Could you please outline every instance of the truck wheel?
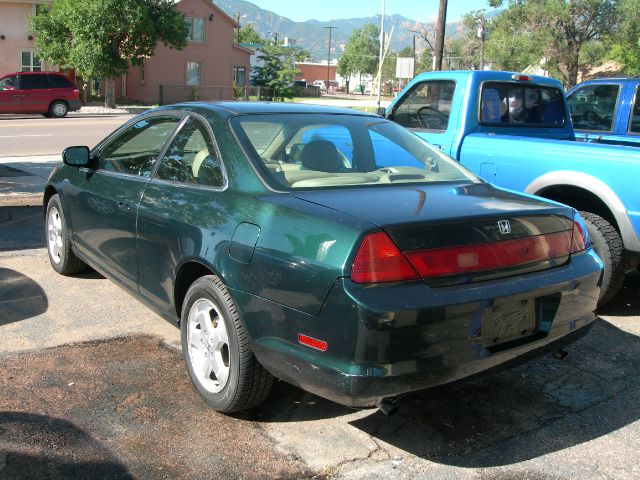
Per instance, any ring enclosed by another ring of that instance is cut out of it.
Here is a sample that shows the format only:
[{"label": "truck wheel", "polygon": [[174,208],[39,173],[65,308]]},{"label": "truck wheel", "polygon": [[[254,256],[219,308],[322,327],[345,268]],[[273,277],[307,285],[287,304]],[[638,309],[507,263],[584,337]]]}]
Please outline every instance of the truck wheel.
[{"label": "truck wheel", "polygon": [[200,278],[193,283],[186,294],[181,319],[182,350],[188,373],[197,391],[210,406],[222,413],[235,412],[248,409],[262,402],[270,391],[274,378],[259,364],[252,351],[249,337],[234,301],[226,288],[217,276],[209,275]]},{"label": "truck wheel", "polygon": [[615,227],[605,219],[598,215],[590,212],[581,211],[584,220],[595,251],[604,263],[604,274],[599,301],[599,305],[604,305],[614,298],[621,288],[623,284],[625,276],[625,252],[623,243],[619,233]]}]

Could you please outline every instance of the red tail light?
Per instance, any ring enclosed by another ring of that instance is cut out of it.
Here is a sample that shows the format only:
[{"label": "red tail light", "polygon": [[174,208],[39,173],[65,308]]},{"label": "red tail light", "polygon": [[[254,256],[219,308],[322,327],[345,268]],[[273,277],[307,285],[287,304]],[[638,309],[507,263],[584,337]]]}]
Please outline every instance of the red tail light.
[{"label": "red tail light", "polygon": [[514,74],[513,76],[512,74],[512,79],[519,81],[529,81],[533,79],[530,76],[521,74]]},{"label": "red tail light", "polygon": [[584,226],[579,224],[578,222],[574,221],[573,226],[572,238],[571,253],[578,253],[586,250],[587,238],[586,230]]},{"label": "red tail light", "polygon": [[363,241],[351,269],[351,280],[357,283],[369,283],[388,282],[420,279],[419,275],[393,241],[383,232],[368,235]]},{"label": "red tail light", "polygon": [[448,247],[428,250],[406,251],[405,255],[423,278],[429,278],[456,275],[507,268],[569,256],[572,247],[571,230],[549,234],[483,244]]}]

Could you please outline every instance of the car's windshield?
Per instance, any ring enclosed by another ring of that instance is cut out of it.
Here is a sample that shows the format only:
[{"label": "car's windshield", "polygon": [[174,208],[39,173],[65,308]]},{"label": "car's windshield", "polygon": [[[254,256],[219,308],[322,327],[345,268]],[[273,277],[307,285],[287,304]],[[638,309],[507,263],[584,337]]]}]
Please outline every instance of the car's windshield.
[{"label": "car's windshield", "polygon": [[335,114],[255,114],[238,116],[232,119],[233,127],[244,146],[269,182],[280,188],[313,188],[349,185],[378,185],[402,182],[416,182],[421,183],[463,181],[479,182],[480,180],[449,157],[405,129],[385,119],[368,116]]}]

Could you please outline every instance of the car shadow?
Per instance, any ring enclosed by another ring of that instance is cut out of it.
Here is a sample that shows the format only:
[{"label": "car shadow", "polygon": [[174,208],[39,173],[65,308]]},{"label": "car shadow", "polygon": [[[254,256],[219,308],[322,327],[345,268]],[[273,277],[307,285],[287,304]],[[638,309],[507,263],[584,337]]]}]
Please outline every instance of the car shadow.
[{"label": "car shadow", "polygon": [[640,271],[636,271],[627,274],[625,280],[623,287],[613,300],[599,310],[600,315],[613,316],[635,316],[640,315]]},{"label": "car shadow", "polygon": [[23,274],[13,270],[0,267],[0,327],[5,325],[37,316],[47,311],[48,307],[48,300],[46,294],[39,284]]},{"label": "car shadow", "polygon": [[591,332],[584,338],[568,347],[569,355],[561,361],[549,355],[513,369],[462,383],[454,384],[405,396],[396,401],[398,413],[389,417],[379,411],[351,422],[353,426],[380,440],[412,454],[437,463],[470,468],[482,468],[514,464],[584,443],[615,431],[640,419],[640,388],[637,383],[640,372],[640,338],[615,327],[603,320],[597,320]]},{"label": "car shadow", "polygon": [[112,478],[125,479],[133,477],[106,447],[102,445],[86,432],[65,420],[44,415],[6,411],[0,411],[0,431],[2,435],[0,442],[0,478],[48,478],[52,479],[75,478]]}]

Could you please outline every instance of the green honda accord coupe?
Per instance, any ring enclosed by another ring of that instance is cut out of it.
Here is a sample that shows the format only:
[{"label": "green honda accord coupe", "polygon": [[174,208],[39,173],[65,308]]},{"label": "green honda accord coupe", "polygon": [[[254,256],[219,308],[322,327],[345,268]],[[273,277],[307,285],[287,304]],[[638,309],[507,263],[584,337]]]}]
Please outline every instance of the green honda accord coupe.
[{"label": "green honda accord coupe", "polygon": [[90,151],[87,147],[68,147],[48,180],[44,194],[48,252],[53,269],[66,276],[90,266],[111,279],[181,329],[183,355],[190,378],[203,399],[217,411],[232,412],[249,408],[263,401],[277,378],[339,403],[357,407],[374,406],[397,395],[453,381],[558,349],[589,331],[598,298],[602,264],[591,247],[581,216],[570,207],[492,187],[404,128],[378,116],[343,109],[297,105],[231,102],[227,103],[190,103],[158,108],[133,118]]}]

